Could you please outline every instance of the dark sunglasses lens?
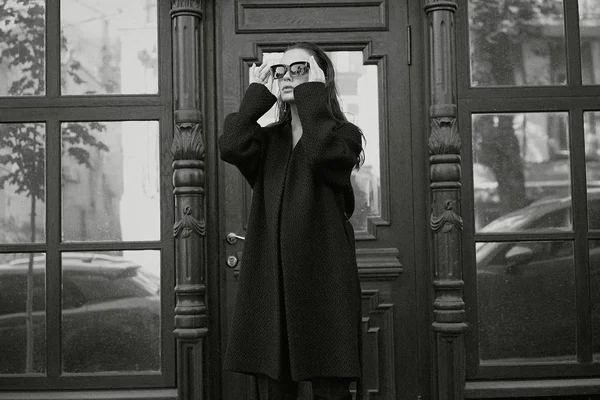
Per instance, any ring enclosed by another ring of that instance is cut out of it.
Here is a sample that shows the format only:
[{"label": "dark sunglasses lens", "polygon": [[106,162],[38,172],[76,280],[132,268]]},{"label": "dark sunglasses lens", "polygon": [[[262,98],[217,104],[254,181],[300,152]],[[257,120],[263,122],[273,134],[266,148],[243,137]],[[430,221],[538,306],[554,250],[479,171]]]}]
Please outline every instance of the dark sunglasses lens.
[{"label": "dark sunglasses lens", "polygon": [[286,67],[283,65],[275,65],[271,67],[273,78],[275,79],[279,79],[283,77],[285,75],[286,71]]},{"label": "dark sunglasses lens", "polygon": [[300,76],[304,76],[307,72],[309,67],[308,64],[303,63],[299,63],[297,64],[292,64],[290,67],[290,71],[291,75]]}]

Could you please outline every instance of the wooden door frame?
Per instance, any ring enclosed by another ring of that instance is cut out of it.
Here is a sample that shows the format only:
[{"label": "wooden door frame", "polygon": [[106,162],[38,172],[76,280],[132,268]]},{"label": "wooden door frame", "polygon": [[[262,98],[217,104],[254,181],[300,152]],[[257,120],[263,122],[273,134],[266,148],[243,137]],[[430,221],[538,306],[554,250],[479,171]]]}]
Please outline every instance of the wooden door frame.
[{"label": "wooden door frame", "polygon": [[[190,235],[176,234],[176,285],[175,334],[178,351],[178,399],[221,398],[221,315],[219,301],[221,297],[223,241],[219,218],[219,161],[216,141],[217,129],[218,91],[216,87],[218,56],[215,51],[219,38],[216,21],[221,17],[215,0],[172,0],[175,119],[174,156],[174,180],[176,203],[176,226],[187,228]],[[452,174],[444,175],[445,170],[457,171],[460,166],[455,159],[460,150],[460,145],[456,146],[456,105],[432,88],[443,88],[455,100],[453,83],[444,76],[424,76],[422,71],[438,69],[436,63],[439,59],[453,74],[454,54],[442,39],[449,37],[454,41],[451,24],[432,24],[432,38],[427,33],[428,22],[454,18],[456,1],[407,0],[412,36],[409,77],[410,81],[412,149],[416,155],[413,177],[418,187],[412,188],[416,198],[422,197],[427,200],[415,205],[415,247],[434,249],[437,259],[428,251],[415,251],[416,279],[416,297],[421,337],[417,350],[424,370],[419,376],[420,398],[461,398],[464,382],[464,325],[461,316],[465,305],[453,309],[454,317],[449,326],[444,319],[446,305],[441,297],[450,291],[456,304],[462,303],[461,285],[450,275],[461,273],[459,223],[455,221],[448,233],[429,224],[430,220],[447,215],[446,203],[455,204],[458,212],[460,178]],[[443,258],[456,261],[452,270],[443,270],[439,260]],[[431,138],[425,113],[425,104],[430,104]],[[177,31],[177,26],[183,24],[193,28],[182,33]],[[428,188],[429,180],[454,188],[449,191],[434,183]],[[427,140],[435,156],[428,160]],[[451,146],[449,151],[438,147],[440,142]],[[452,350],[435,351],[436,344]],[[453,246],[443,246],[450,235]],[[426,87],[432,87],[430,99],[426,93]],[[430,218],[429,207],[433,204],[435,209]],[[445,392],[448,387],[453,387],[452,393]],[[452,160],[448,163],[441,162],[447,158]],[[417,132],[429,132],[421,136]]]}]

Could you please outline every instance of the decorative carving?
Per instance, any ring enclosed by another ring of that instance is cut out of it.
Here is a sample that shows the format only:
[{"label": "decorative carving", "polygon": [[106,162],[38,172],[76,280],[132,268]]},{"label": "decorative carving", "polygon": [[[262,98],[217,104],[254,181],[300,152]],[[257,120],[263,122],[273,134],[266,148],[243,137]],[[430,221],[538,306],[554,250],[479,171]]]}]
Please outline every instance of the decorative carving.
[{"label": "decorative carving", "polygon": [[201,125],[198,123],[181,123],[175,125],[172,147],[172,152],[174,160],[203,160],[205,151],[201,130]]},{"label": "decorative carving", "polygon": [[446,154],[459,154],[461,147],[461,140],[458,132],[457,121],[455,117],[436,117],[431,119],[431,134],[429,140],[429,150],[431,155]]},{"label": "decorative carving", "polygon": [[205,235],[205,220],[200,221],[192,216],[192,210],[189,205],[184,207],[183,214],[184,214],[181,220],[175,223],[173,229],[174,237],[177,238],[181,235],[181,238],[186,238],[190,236],[193,231],[198,235],[203,236]]},{"label": "decorative carving", "polygon": [[435,217],[433,212],[431,215],[430,222],[431,227],[434,232],[437,232],[441,229],[443,233],[449,233],[454,227],[458,230],[462,230],[463,226],[463,221],[461,217],[453,211],[453,200],[446,200],[444,208],[445,210],[440,217]]}]

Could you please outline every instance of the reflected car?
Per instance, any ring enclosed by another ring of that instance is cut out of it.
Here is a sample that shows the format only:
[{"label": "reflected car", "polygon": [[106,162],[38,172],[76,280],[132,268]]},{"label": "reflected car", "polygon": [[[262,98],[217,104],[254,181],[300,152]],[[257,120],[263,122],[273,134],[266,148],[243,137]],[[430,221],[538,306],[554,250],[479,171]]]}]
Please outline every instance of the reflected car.
[{"label": "reflected car", "polygon": [[[120,257],[90,253],[64,253],[62,260],[62,316],[61,323],[62,371],[69,373],[124,371],[154,371],[160,369],[160,307],[159,278],[146,273],[141,266]],[[44,373],[46,361],[46,296],[45,281],[46,259],[44,255],[15,260],[0,266],[0,358],[0,374]],[[31,306],[27,309],[27,296],[28,278],[33,288],[29,300]]]},{"label": "reflected car", "polygon": [[[553,240],[531,241],[477,242],[476,247],[479,356],[482,361],[501,362],[527,361],[532,362],[576,360],[577,350],[576,274],[574,256],[574,242],[570,240]],[[572,231],[571,197],[555,197],[537,201],[526,207],[510,213],[495,220],[477,232],[483,234],[506,232],[514,233]],[[600,358],[600,241],[589,241],[590,288],[593,316],[593,353]],[[600,229],[600,191],[590,190],[588,194],[588,212],[590,229]]]}]

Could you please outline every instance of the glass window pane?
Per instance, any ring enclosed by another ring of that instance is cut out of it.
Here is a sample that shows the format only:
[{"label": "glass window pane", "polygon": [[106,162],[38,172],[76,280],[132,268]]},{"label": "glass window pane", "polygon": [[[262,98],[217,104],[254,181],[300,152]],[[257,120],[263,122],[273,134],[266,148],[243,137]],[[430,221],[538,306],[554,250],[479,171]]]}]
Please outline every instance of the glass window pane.
[{"label": "glass window pane", "polygon": [[160,369],[160,252],[151,250],[146,251],[104,252],[86,253],[80,252],[62,253],[62,330],[63,372],[145,371],[155,371]]},{"label": "glass window pane", "polygon": [[[362,131],[366,140],[364,144],[365,158],[364,163],[360,170],[352,172],[352,182],[356,203],[354,214],[350,220],[354,227],[355,231],[367,231],[367,218],[381,216],[381,183],[379,137],[379,111],[378,74],[376,65],[363,65],[363,53],[359,51],[336,51],[327,53],[336,68],[336,83],[338,91],[340,105],[347,119],[359,127]],[[264,126],[274,122],[277,118],[275,106],[259,119],[259,123]],[[263,62],[279,63],[283,53],[263,53]],[[278,85],[276,81],[272,90],[277,97],[278,93]]]},{"label": "glass window pane", "polygon": [[588,198],[588,215],[589,229],[600,229],[600,112],[584,112],[584,119],[585,150],[586,158],[586,171]]},{"label": "glass window pane", "polygon": [[61,26],[62,40],[61,57],[62,93],[70,95],[93,94],[150,94],[158,92],[157,29],[157,0],[61,0]]},{"label": "glass window pane", "polygon": [[471,82],[472,86],[527,86],[560,85],[566,84],[566,62],[563,0],[528,0],[507,2],[503,0],[469,0],[468,6],[470,42]]},{"label": "glass window pane", "polygon": [[597,0],[579,0],[579,16],[581,44],[582,80],[583,85],[596,84],[600,84],[600,2]]},{"label": "glass window pane", "polygon": [[590,282],[591,286],[592,317],[593,341],[593,345],[594,361],[600,361],[600,240],[594,240],[589,242],[589,259],[591,278]]},{"label": "glass window pane", "polygon": [[0,124],[0,244],[15,243],[36,243],[45,242],[45,124],[39,123],[18,123],[14,124]]},{"label": "glass window pane", "polygon": [[119,121],[115,122],[68,122],[62,124],[62,197],[63,201],[62,232],[64,241],[129,241],[158,240],[160,236],[159,127],[157,121]]},{"label": "glass window pane", "polygon": [[478,321],[480,358],[484,361],[507,362],[515,361],[528,362],[573,360],[576,356],[576,317],[573,243],[569,241],[547,241],[543,242],[499,242],[477,243],[476,259],[477,265]]},{"label": "glass window pane", "polygon": [[0,53],[0,96],[18,96],[45,95],[45,0],[1,0],[0,5]]},{"label": "glass window pane", "polygon": [[46,292],[45,287],[45,271],[46,263],[44,254],[33,254],[12,253],[10,254],[0,254],[0,355],[0,374],[44,373],[46,360],[45,301]]},{"label": "glass window pane", "polygon": [[476,231],[481,232],[515,232],[534,229],[549,230],[555,229],[570,230],[572,226],[570,195],[570,166],[568,120],[568,113],[524,113],[474,114],[472,118],[474,205]]}]

